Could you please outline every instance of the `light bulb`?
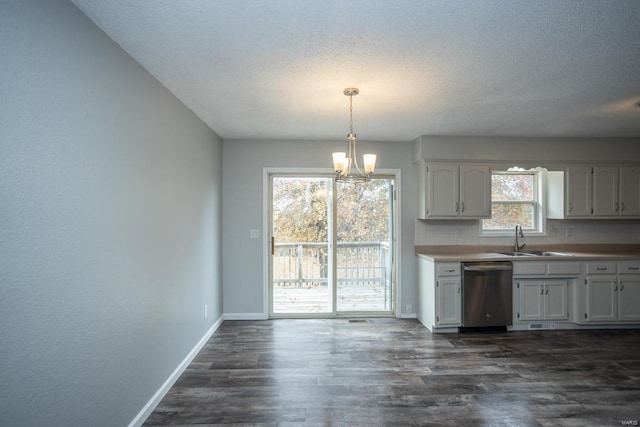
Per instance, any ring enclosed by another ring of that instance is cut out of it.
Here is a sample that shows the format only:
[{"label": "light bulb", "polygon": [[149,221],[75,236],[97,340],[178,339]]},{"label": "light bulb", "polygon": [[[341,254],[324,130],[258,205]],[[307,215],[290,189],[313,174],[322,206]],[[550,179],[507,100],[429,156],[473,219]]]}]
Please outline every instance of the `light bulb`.
[{"label": "light bulb", "polygon": [[371,174],[373,173],[375,169],[376,159],[376,154],[365,154],[363,155],[364,165],[364,169],[366,174]]},{"label": "light bulb", "polygon": [[345,168],[346,157],[346,153],[344,152],[335,152],[333,153],[332,154],[333,158],[334,170],[338,173],[342,173],[342,172]]}]

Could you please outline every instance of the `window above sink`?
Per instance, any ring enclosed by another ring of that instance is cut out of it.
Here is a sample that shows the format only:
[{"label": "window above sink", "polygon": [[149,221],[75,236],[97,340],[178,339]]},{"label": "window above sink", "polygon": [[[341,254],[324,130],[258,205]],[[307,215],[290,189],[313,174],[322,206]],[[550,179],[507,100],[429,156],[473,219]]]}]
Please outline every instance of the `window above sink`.
[{"label": "window above sink", "polygon": [[506,170],[491,170],[491,218],[480,220],[480,236],[511,236],[516,225],[520,225],[527,235],[545,235],[546,211],[545,200],[546,168],[536,168],[525,170],[521,168],[516,167]]}]

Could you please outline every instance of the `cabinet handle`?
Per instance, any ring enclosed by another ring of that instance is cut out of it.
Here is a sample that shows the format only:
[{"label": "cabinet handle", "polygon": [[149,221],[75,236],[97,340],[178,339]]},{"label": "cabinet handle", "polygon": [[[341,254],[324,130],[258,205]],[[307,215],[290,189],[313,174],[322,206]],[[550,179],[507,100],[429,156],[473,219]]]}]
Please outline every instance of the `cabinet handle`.
[{"label": "cabinet handle", "polygon": [[625,206],[624,202],[621,202],[621,212],[624,212],[625,208]]},{"label": "cabinet handle", "polygon": [[599,271],[606,271],[609,269],[606,267],[597,267],[596,270]]},{"label": "cabinet handle", "polygon": [[568,211],[571,212],[572,212],[573,206],[572,202],[569,202],[569,207]]},{"label": "cabinet handle", "polygon": [[461,202],[461,212],[464,212],[464,202]]},{"label": "cabinet handle", "polygon": [[617,201],[615,204],[615,212],[618,213],[619,211],[619,204]]},{"label": "cabinet handle", "polygon": [[544,288],[545,287],[541,286],[541,295],[544,295]]},{"label": "cabinet handle", "polygon": [[457,293],[460,294],[461,290],[461,289],[462,288],[458,287]]},{"label": "cabinet handle", "polygon": [[455,212],[458,213],[459,211],[459,202],[456,202],[456,207]]},{"label": "cabinet handle", "polygon": [[548,295],[549,289],[547,288],[545,292],[545,295]]},{"label": "cabinet handle", "polygon": [[624,285],[621,285],[620,288],[620,292],[622,292],[624,288]]},{"label": "cabinet handle", "polygon": [[640,269],[639,267],[629,267],[628,270],[632,270],[635,271]]},{"label": "cabinet handle", "polygon": [[616,285],[614,289],[614,293],[615,292],[618,290],[618,286]]},{"label": "cabinet handle", "polygon": [[445,272],[453,272],[456,270],[452,269],[448,269],[450,270],[445,270]]}]

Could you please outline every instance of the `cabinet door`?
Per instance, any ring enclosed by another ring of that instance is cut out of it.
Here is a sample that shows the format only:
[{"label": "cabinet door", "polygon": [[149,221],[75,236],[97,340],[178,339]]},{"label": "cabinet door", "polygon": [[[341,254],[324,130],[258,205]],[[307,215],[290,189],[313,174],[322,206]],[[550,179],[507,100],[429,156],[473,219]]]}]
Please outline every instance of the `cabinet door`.
[{"label": "cabinet door", "polygon": [[587,316],[586,320],[589,322],[602,322],[617,321],[618,317],[617,308],[618,304],[617,297],[617,276],[589,276],[587,279]]},{"label": "cabinet door", "polygon": [[619,185],[620,215],[625,216],[640,216],[640,167],[621,166],[619,175],[620,179]]},{"label": "cabinet door", "polygon": [[436,318],[436,326],[461,326],[461,296],[460,291],[461,282],[459,277],[452,277],[450,278],[439,278],[437,282],[436,291],[436,301],[437,305]]},{"label": "cabinet door", "polygon": [[618,203],[618,167],[612,166],[593,166],[593,214],[597,216],[614,216],[618,215],[619,206]]},{"label": "cabinet door", "polygon": [[460,166],[460,216],[481,218],[480,217],[490,218],[491,214],[491,173],[488,165],[478,165],[470,164]]},{"label": "cabinet door", "polygon": [[567,166],[566,185],[566,217],[587,217],[592,215],[592,170],[591,166]]},{"label": "cabinet door", "polygon": [[619,276],[618,303],[618,319],[621,321],[640,321],[640,276]]},{"label": "cabinet door", "polygon": [[457,164],[427,164],[427,217],[455,217],[459,216],[460,205],[459,204],[459,173]]},{"label": "cabinet door", "polygon": [[524,321],[543,320],[544,316],[544,282],[541,280],[530,279],[532,280],[522,280],[518,281],[518,288],[519,292],[518,301],[518,317],[520,321]]},{"label": "cabinet door", "polygon": [[545,282],[544,309],[545,311],[544,316],[546,320],[568,320],[568,285],[567,281],[559,280],[550,280]]}]

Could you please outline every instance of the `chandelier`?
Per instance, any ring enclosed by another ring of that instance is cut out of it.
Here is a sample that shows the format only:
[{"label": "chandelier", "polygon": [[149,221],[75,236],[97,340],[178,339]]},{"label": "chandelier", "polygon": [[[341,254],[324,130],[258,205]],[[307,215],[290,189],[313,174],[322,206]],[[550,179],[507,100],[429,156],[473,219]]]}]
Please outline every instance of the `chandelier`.
[{"label": "chandelier", "polygon": [[[347,136],[347,152],[336,152],[332,153],[333,159],[334,169],[336,173],[336,180],[341,182],[354,181],[368,181],[374,171],[376,160],[376,154],[363,154],[363,170],[361,170],[357,162],[356,143],[357,136],[353,131],[353,96],[359,95],[359,88],[346,88],[343,92],[345,96],[349,96],[350,104],[350,132]],[[352,166],[356,166],[355,167],[352,174]]]}]

